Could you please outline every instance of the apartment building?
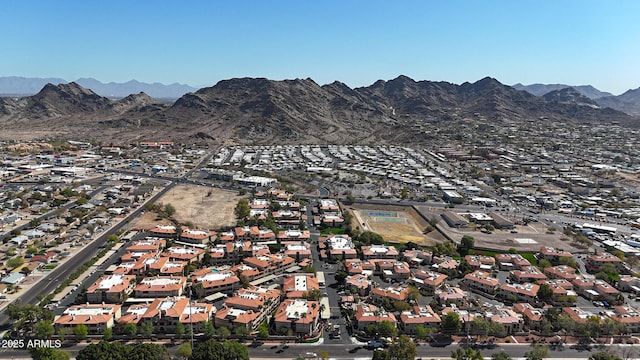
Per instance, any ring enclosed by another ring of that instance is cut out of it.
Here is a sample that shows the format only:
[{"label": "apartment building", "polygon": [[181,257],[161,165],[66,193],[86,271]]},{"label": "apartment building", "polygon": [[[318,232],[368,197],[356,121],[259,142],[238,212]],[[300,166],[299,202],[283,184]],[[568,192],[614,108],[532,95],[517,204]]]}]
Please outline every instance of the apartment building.
[{"label": "apartment building", "polygon": [[312,335],[317,328],[319,317],[320,307],[319,302],[302,299],[285,299],[279,306],[276,311],[274,317],[274,323],[277,330],[284,329],[290,329],[297,334]]},{"label": "apartment building", "polygon": [[187,278],[183,276],[174,277],[170,276],[157,276],[153,277],[147,277],[141,280],[134,288],[134,297],[149,298],[174,297],[183,295],[186,284]]},{"label": "apartment building", "polygon": [[106,275],[100,278],[86,290],[86,300],[91,303],[121,303],[130,295],[133,290],[136,277],[132,275],[111,274],[113,275]]},{"label": "apartment building", "polygon": [[79,305],[73,305],[69,307],[59,316],[54,319],[54,327],[58,335],[64,332],[67,334],[72,334],[74,330],[78,325],[82,324],[86,326],[89,334],[94,335],[101,335],[107,329],[112,327],[121,315],[121,305],[113,304],[83,304]]}]

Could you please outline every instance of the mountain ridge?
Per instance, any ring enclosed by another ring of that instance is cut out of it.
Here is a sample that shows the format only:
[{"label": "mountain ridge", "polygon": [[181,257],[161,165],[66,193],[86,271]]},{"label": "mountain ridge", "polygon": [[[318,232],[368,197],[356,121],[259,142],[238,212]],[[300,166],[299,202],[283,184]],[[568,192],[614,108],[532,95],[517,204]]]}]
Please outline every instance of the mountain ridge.
[{"label": "mountain ridge", "polygon": [[[197,88],[184,84],[177,83],[167,84],[163,84],[158,82],[150,83],[141,82],[134,79],[123,83],[113,82],[104,83],[92,78],[79,78],[73,82],[91,90],[100,95],[113,98],[122,98],[134,93],[144,92],[154,98],[163,99],[176,99],[189,92],[197,91]],[[46,84],[50,83],[56,85],[70,82],[60,78],[46,78],[7,76],[5,77],[0,77],[0,94],[15,96],[25,96],[34,95],[40,91]]]},{"label": "mountain ridge", "polygon": [[523,90],[537,96],[542,96],[552,91],[560,90],[566,88],[573,88],[584,96],[594,100],[598,98],[609,96],[615,96],[608,92],[603,92],[596,88],[591,85],[582,85],[574,86],[576,85],[556,84],[543,84],[539,83],[527,85],[524,85],[520,83],[515,84],[511,86],[518,90]]},{"label": "mountain ridge", "polygon": [[185,94],[171,104],[158,102],[144,93],[136,93],[115,102],[75,83],[45,86],[38,94],[18,99],[0,98],[0,126],[6,134],[28,135],[30,131],[62,137],[73,136],[112,142],[129,142],[144,139],[167,139],[184,142],[201,142],[213,144],[322,143],[385,143],[418,144],[428,141],[422,129],[473,119],[503,125],[534,121],[579,122],[586,124],[616,124],[639,127],[640,120],[618,111],[581,105],[582,95],[568,91],[577,101],[546,99],[513,88],[489,77],[459,85],[447,82],[417,81],[405,76],[399,76],[394,79],[377,81],[369,86],[352,88],[338,81],[322,86],[310,78],[274,81],[264,78],[235,78],[220,81],[215,85]]}]

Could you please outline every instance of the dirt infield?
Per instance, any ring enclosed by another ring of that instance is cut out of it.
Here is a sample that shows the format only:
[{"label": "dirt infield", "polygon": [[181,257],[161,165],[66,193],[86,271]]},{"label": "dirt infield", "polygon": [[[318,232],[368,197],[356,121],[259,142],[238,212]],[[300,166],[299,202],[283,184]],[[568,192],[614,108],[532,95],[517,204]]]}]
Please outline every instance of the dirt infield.
[{"label": "dirt infield", "polygon": [[[170,204],[175,207],[176,211],[174,218],[179,222],[183,224],[190,223],[196,228],[201,229],[216,229],[235,225],[236,221],[234,213],[234,209],[238,201],[241,197],[236,192],[201,186],[191,185],[179,185],[167,192],[157,203]],[[143,229],[148,229],[153,227],[158,224],[170,224],[169,220],[158,220],[155,213],[147,213],[140,218],[135,227]]]},{"label": "dirt infield", "polygon": [[428,224],[412,207],[397,206],[391,205],[387,206],[383,205],[364,204],[356,203],[350,206],[350,209],[362,229],[372,231],[382,235],[384,239],[390,242],[397,242],[401,243],[412,242],[418,244],[427,246],[435,244],[438,240],[429,234],[423,234]]}]

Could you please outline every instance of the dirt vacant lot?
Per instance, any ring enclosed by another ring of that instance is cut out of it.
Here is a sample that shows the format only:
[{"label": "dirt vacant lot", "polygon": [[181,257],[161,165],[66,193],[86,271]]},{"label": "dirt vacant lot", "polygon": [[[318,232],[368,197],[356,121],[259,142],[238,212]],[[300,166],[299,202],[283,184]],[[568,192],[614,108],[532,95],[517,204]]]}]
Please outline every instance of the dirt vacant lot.
[{"label": "dirt vacant lot", "polygon": [[[216,229],[235,225],[236,221],[234,214],[234,209],[238,201],[241,197],[235,192],[202,186],[190,185],[179,185],[167,192],[158,202],[162,204],[171,204],[176,210],[175,219],[182,224],[191,223],[195,228],[202,229]],[[158,224],[170,224],[167,220],[161,221],[157,219],[156,214],[151,213],[147,213],[136,223],[136,227],[144,229],[148,229]]]}]

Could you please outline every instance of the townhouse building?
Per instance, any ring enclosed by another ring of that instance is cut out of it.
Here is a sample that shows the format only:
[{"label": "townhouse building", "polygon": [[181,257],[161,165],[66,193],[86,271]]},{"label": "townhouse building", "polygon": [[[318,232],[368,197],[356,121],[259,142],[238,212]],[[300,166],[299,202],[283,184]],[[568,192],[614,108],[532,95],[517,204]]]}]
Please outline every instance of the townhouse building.
[{"label": "townhouse building", "polygon": [[399,254],[396,248],[391,246],[381,245],[373,245],[369,246],[361,246],[362,256],[364,260],[377,259],[397,259]]},{"label": "townhouse building", "polygon": [[531,263],[527,259],[523,257],[519,254],[511,254],[508,253],[504,254],[496,254],[495,257],[499,270],[504,270],[508,271],[522,269],[526,267],[531,267]]},{"label": "townhouse building", "polygon": [[434,294],[438,288],[442,286],[448,277],[447,275],[435,272],[420,269],[415,271],[413,275],[410,279],[410,282],[420,289],[424,290],[427,294]]},{"label": "townhouse building", "polygon": [[610,264],[620,271],[623,267],[624,263],[621,259],[609,253],[603,252],[602,253],[594,254],[587,256],[585,260],[585,267],[589,273],[595,273],[599,271],[600,267],[606,264]]},{"label": "townhouse building", "polygon": [[480,270],[489,271],[493,269],[496,265],[496,260],[494,257],[483,255],[466,255],[465,258],[466,261],[470,266],[472,270]]},{"label": "townhouse building", "polygon": [[356,293],[361,296],[366,296],[369,294],[371,287],[371,283],[368,276],[363,274],[354,274],[346,277],[345,282],[345,288],[350,289],[352,293]]},{"label": "townhouse building", "polygon": [[183,276],[178,276],[174,277],[170,276],[156,276],[154,277],[147,277],[141,280],[134,288],[134,297],[145,298],[150,298],[173,297],[182,296],[186,285],[187,278]]},{"label": "townhouse building", "polygon": [[438,302],[442,306],[449,306],[454,305],[458,307],[463,307],[467,301],[468,295],[465,291],[458,287],[448,286],[443,287],[435,291],[435,296]]},{"label": "townhouse building", "polygon": [[54,319],[54,327],[57,334],[65,333],[72,334],[76,327],[81,324],[87,326],[87,333],[93,335],[101,335],[107,328],[112,328],[115,323],[121,316],[121,305],[115,304],[82,304],[78,305],[73,305],[69,307],[59,316]]},{"label": "townhouse building", "polygon": [[132,275],[127,275],[114,274],[102,276],[86,290],[86,300],[90,303],[121,303],[132,293],[136,278]]},{"label": "townhouse building", "polygon": [[556,265],[560,264],[563,258],[573,258],[573,254],[569,252],[546,246],[542,246],[538,254],[537,255],[539,259],[544,259],[549,261],[552,265]]},{"label": "townhouse building", "polygon": [[309,274],[298,274],[288,275],[284,277],[282,289],[284,293],[287,298],[301,298],[305,296],[309,291],[315,290],[320,291],[319,281],[315,274]]},{"label": "townhouse building", "polygon": [[538,303],[537,298],[537,294],[540,286],[536,284],[528,283],[523,283],[511,284],[505,283],[501,285],[500,284],[498,296],[502,299],[506,301],[511,303],[520,302],[527,302],[534,305]]},{"label": "townhouse building", "polygon": [[499,280],[491,275],[490,273],[481,270],[477,270],[472,273],[467,274],[461,283],[472,291],[487,294],[492,296],[497,293],[498,288],[499,284]]},{"label": "townhouse building", "polygon": [[189,247],[180,247],[174,246],[167,249],[163,252],[163,256],[167,256],[170,260],[177,261],[184,261],[188,263],[197,262],[202,261],[205,251],[204,249]]},{"label": "townhouse building", "polygon": [[274,317],[274,322],[275,326],[278,331],[282,329],[291,330],[297,334],[312,335],[317,328],[320,310],[319,302],[302,299],[285,299],[279,306],[276,311]]},{"label": "townhouse building", "polygon": [[216,327],[225,326],[229,328],[245,327],[249,331],[255,330],[264,320],[264,319],[276,309],[280,303],[280,293],[278,290],[253,286],[246,289],[239,289],[235,295],[226,299],[223,307],[216,312],[215,317],[215,323]]},{"label": "townhouse building", "polygon": [[187,329],[193,326],[194,333],[203,332],[203,322],[212,320],[212,317],[216,310],[213,305],[205,303],[199,303],[191,302],[189,298],[181,297],[169,297],[165,298],[157,298],[148,304],[140,304],[134,307],[130,307],[125,314],[120,318],[119,323],[124,324],[131,322],[139,324],[146,323],[152,324],[155,332],[161,334],[175,334],[178,324],[181,323],[183,328]]},{"label": "townhouse building", "polygon": [[392,303],[396,301],[408,302],[407,298],[410,292],[408,286],[393,286],[385,288],[376,287],[371,290],[370,295],[370,299],[375,303],[380,304],[386,299]]},{"label": "townhouse building", "polygon": [[524,326],[523,330],[532,330],[536,331],[542,329],[542,320],[544,316],[544,312],[543,309],[535,307],[528,302],[526,303],[516,303],[513,305],[516,312],[522,314],[524,322]]},{"label": "townhouse building", "polygon": [[428,305],[424,306],[414,305],[411,311],[402,311],[399,317],[399,326],[405,334],[415,335],[417,326],[420,326],[438,329],[441,322],[440,316]]},{"label": "townhouse building", "polygon": [[361,303],[355,305],[355,320],[354,327],[360,331],[364,331],[367,325],[374,324],[378,324],[384,321],[388,321],[397,326],[397,321],[395,315],[373,305],[371,304]]},{"label": "townhouse building", "polygon": [[532,267],[528,267],[516,270],[512,270],[510,273],[509,278],[513,281],[517,283],[521,283],[534,282],[547,279],[547,276],[536,267],[530,266]]},{"label": "townhouse building", "polygon": [[201,269],[193,273],[191,277],[195,290],[199,297],[204,297],[220,292],[228,292],[237,290],[240,286],[240,280],[233,271],[229,270],[220,271],[209,268]]},{"label": "townhouse building", "polygon": [[544,269],[544,273],[551,279],[563,279],[568,281],[572,281],[577,278],[576,270],[573,268],[566,265],[555,265],[557,266],[548,267]]}]

